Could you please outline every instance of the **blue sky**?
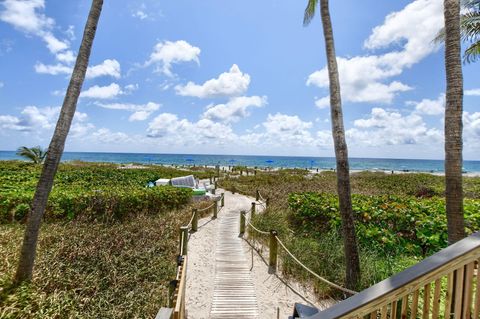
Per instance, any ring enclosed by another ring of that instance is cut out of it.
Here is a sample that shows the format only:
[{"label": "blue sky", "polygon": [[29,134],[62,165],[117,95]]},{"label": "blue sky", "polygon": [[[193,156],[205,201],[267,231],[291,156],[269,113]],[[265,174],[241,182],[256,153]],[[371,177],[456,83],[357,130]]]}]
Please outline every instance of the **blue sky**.
[{"label": "blue sky", "polygon": [[[251,1],[188,0],[176,1],[136,0],[132,1],[105,1],[90,60],[90,66],[66,147],[67,151],[293,155],[333,156],[328,99],[328,83],[321,22],[318,15],[307,28],[302,25],[305,1],[279,0]],[[344,117],[350,157],[422,158],[443,159],[443,117],[445,84],[443,47],[431,41],[443,24],[442,0],[390,1],[361,0],[330,1],[341,81]],[[30,0],[2,0],[0,7],[0,150],[13,150],[22,145],[48,145],[68,83],[90,5],[90,1]],[[478,81],[479,63],[464,66],[464,159],[480,160],[480,85]]]}]

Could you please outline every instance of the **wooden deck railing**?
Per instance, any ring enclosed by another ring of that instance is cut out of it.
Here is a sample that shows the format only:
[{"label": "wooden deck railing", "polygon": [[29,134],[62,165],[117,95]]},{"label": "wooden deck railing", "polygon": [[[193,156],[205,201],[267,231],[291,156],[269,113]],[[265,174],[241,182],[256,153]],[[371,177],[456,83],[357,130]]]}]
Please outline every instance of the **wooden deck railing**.
[{"label": "wooden deck railing", "polygon": [[480,277],[478,271],[480,256],[480,233],[476,233],[444,249],[402,272],[379,283],[331,307],[308,318],[327,319],[342,318],[399,319],[410,318],[435,319],[439,318],[452,319],[462,319],[479,318],[480,310]]}]

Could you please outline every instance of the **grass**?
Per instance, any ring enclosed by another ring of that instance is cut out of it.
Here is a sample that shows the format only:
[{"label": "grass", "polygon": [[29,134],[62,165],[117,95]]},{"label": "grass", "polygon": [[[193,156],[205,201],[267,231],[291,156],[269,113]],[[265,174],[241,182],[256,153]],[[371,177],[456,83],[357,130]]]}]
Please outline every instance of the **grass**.
[{"label": "grass", "polygon": [[[161,307],[167,304],[168,282],[174,278],[176,269],[175,259],[178,252],[178,227],[187,223],[191,216],[192,205],[181,210],[166,212],[156,215],[138,215],[122,222],[108,223],[87,223],[79,221],[63,223],[44,223],[40,237],[33,281],[12,290],[11,284],[25,227],[19,224],[0,225],[0,318],[153,318]],[[206,202],[194,205],[198,208],[208,205]]]},{"label": "grass", "polygon": [[[204,178],[213,175],[213,171],[204,169],[184,170],[162,167],[150,167],[142,169],[118,169],[118,165],[77,162],[60,165],[50,203],[54,207],[44,220],[41,230],[32,282],[14,288],[12,284],[25,227],[22,223],[9,218],[0,223],[0,318],[153,318],[161,307],[167,305],[168,282],[175,277],[178,248],[179,227],[189,222],[193,208],[205,208],[210,202],[186,204],[192,195],[187,190],[168,187],[144,188],[147,181],[161,177],[179,176],[191,174]],[[21,207],[26,213],[39,173],[40,167],[25,162],[0,162],[0,185],[0,207],[14,207],[16,214]],[[3,215],[10,216],[10,210]]]}]

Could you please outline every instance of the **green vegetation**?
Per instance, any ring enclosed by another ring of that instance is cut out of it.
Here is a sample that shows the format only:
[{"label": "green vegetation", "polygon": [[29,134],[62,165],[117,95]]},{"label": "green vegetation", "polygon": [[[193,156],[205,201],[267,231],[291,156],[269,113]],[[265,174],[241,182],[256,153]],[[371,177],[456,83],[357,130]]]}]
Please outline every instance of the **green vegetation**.
[{"label": "green vegetation", "polygon": [[0,318],[153,318],[161,306],[166,305],[168,284],[175,276],[179,226],[188,223],[193,207],[200,208],[210,203],[188,204],[191,194],[191,190],[168,187],[146,188],[147,182],[163,177],[172,177],[193,174],[201,178],[212,176],[213,170],[199,170],[194,171],[155,166],[133,169],[121,169],[116,164],[95,164],[78,162],[61,164],[55,182],[40,235],[33,281],[15,288],[12,283],[25,228],[22,222],[28,211],[40,170],[37,165],[15,161],[1,161],[0,166],[0,256]]},{"label": "green vegetation", "polygon": [[[136,214],[141,213],[154,214],[162,210],[178,208],[188,202],[191,194],[190,190],[168,187],[162,187],[146,188],[147,183],[163,177],[167,178],[192,174],[200,178],[213,177],[213,170],[193,171],[156,166],[150,166],[140,169],[120,169],[118,165],[112,164],[89,164],[78,162],[61,164],[55,179],[54,187],[51,193],[44,218],[48,220],[53,219],[69,219],[82,218],[102,220],[122,219],[128,214]],[[40,173],[40,167],[17,161],[1,162],[0,181],[0,223],[24,220],[29,209]]]},{"label": "green vegetation", "polygon": [[[427,174],[391,174],[363,172],[352,175],[353,206],[356,230],[359,244],[362,279],[357,289],[364,289],[398,272],[441,249],[447,246],[447,239],[444,191],[444,177]],[[270,197],[270,207],[262,214],[256,214],[253,220],[253,224],[264,230],[275,229],[288,248],[303,262],[310,268],[331,281],[344,285],[344,258],[340,219],[335,188],[335,175],[332,171],[310,176],[301,171],[277,171],[279,172],[259,173],[255,176],[240,176],[222,181],[222,186],[253,196],[258,188],[264,198]],[[480,178],[464,178],[464,192],[466,197],[464,206],[467,229],[469,233],[480,229]],[[282,263],[280,268],[284,274],[314,285],[320,295],[338,296],[337,291],[316,280],[301,268],[280,249]],[[258,238],[266,242],[267,238]]]}]

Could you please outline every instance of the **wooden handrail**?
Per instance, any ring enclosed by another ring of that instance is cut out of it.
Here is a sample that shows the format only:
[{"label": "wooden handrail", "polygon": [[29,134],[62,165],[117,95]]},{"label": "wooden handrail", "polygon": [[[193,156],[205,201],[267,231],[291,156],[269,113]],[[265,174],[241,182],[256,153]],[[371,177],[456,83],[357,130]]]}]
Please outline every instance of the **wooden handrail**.
[{"label": "wooden handrail", "polygon": [[182,319],[186,318],[185,303],[186,278],[187,267],[188,255],[183,255],[181,263],[178,267],[177,276],[177,286],[175,290],[174,297],[174,301],[173,308],[174,306],[173,315],[173,319]]},{"label": "wooden handrail", "polygon": [[[447,319],[452,315],[456,318],[470,318],[470,314],[478,316],[480,309],[480,284],[480,277],[474,269],[478,264],[480,257],[480,232],[477,232],[429,257],[417,264],[335,305],[308,318],[314,319],[361,318],[368,315],[372,318],[377,318],[377,314],[382,318],[387,318],[387,311],[390,318],[416,318],[417,312],[427,319],[432,313],[434,318],[438,318],[439,312],[439,304],[443,302]],[[441,293],[442,277],[446,288],[446,294]],[[422,309],[417,309],[419,304],[419,298],[424,301]],[[472,284],[475,279],[477,285]]]}]

